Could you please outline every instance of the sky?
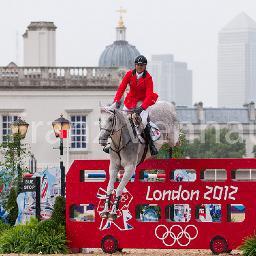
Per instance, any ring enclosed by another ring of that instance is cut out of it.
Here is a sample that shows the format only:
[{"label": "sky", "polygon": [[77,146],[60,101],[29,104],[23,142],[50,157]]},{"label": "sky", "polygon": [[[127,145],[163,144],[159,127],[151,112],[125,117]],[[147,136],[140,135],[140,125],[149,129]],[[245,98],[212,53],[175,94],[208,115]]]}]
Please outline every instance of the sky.
[{"label": "sky", "polygon": [[176,61],[186,62],[193,73],[193,103],[201,101],[207,106],[217,106],[217,56],[218,32],[232,19],[241,12],[248,14],[252,19],[256,20],[256,0],[250,0],[10,0],[6,1],[2,0],[0,10],[1,45],[0,50],[0,66],[6,66],[9,62],[14,61],[19,65],[23,65],[23,41],[22,36],[31,21],[53,21],[57,27],[57,37],[56,41],[57,61],[57,66],[97,66],[100,55],[107,45],[111,44],[115,39],[115,30],[119,17],[117,10],[121,7],[128,11],[124,16],[124,21],[127,28],[127,40],[150,60],[152,54],[173,54]]}]

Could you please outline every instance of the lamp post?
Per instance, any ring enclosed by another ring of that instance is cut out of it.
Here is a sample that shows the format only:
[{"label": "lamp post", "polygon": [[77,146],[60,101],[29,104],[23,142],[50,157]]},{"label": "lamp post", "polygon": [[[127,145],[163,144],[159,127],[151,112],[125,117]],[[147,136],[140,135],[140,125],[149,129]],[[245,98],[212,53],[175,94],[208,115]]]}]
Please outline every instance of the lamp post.
[{"label": "lamp post", "polygon": [[70,128],[70,122],[61,115],[60,118],[59,118],[52,122],[52,124],[56,138],[60,138],[60,148],[59,146],[60,152],[60,161],[61,179],[61,196],[64,197],[65,197],[65,167],[64,167],[62,158],[63,154],[63,143],[64,131],[68,131]]},{"label": "lamp post", "polygon": [[17,189],[17,193],[20,193],[21,191],[21,187],[22,173],[20,163],[21,142],[21,140],[25,138],[29,124],[27,123],[19,117],[17,120],[12,123],[10,127],[14,140],[17,144],[18,163],[17,167],[18,173]]}]

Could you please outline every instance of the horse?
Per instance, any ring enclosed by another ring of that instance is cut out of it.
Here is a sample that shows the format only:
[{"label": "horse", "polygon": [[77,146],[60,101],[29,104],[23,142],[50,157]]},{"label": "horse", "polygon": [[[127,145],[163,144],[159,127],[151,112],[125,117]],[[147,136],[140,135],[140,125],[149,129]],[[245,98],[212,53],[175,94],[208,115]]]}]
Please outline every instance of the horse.
[{"label": "horse", "polygon": [[[134,173],[137,165],[151,156],[148,149],[147,143],[144,143],[139,140],[134,131],[133,123],[131,121],[132,111],[126,111],[119,109],[110,109],[107,107],[101,107],[101,109],[99,143],[102,145],[106,145],[109,137],[111,138],[110,149],[110,153],[109,180],[107,188],[106,198],[103,211],[100,214],[102,218],[107,218],[112,221],[117,218],[117,212],[122,193],[124,189]],[[163,101],[159,101],[148,108],[150,121],[157,125],[161,133],[160,138],[155,143],[156,148],[159,150],[163,143],[167,143],[171,149],[178,143],[179,137],[179,126],[174,105],[168,102]],[[124,167],[124,174],[116,190],[115,199],[110,211],[110,205],[112,194],[114,190],[114,185],[121,167]]]}]

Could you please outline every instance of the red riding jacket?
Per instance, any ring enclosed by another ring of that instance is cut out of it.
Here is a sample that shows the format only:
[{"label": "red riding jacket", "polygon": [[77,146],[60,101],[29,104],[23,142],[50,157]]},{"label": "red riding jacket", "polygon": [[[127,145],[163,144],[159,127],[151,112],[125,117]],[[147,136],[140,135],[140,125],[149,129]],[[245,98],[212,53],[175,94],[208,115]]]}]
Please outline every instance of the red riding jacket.
[{"label": "red riding jacket", "polygon": [[141,106],[144,110],[155,103],[158,97],[158,96],[153,90],[153,83],[151,75],[146,71],[146,75],[142,77],[137,80],[136,73],[131,70],[126,73],[116,93],[114,100],[114,102],[116,102],[120,101],[126,88],[129,83],[130,87],[130,90],[127,95],[124,101],[124,105],[129,109],[136,108],[138,102],[142,100],[142,104]]}]

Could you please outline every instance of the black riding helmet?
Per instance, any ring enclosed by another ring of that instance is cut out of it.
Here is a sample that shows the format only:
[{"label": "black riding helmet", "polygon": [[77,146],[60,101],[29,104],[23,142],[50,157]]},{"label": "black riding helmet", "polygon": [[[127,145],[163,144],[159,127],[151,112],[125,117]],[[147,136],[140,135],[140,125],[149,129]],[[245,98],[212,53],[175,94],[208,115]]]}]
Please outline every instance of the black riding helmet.
[{"label": "black riding helmet", "polygon": [[145,56],[141,55],[140,55],[138,56],[137,56],[135,60],[135,64],[143,64],[147,65],[147,60]]}]

